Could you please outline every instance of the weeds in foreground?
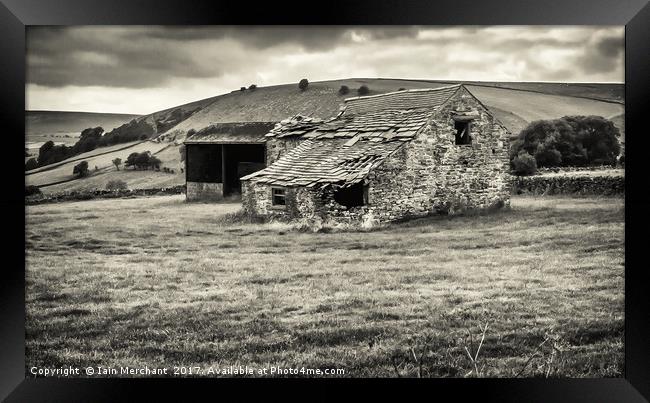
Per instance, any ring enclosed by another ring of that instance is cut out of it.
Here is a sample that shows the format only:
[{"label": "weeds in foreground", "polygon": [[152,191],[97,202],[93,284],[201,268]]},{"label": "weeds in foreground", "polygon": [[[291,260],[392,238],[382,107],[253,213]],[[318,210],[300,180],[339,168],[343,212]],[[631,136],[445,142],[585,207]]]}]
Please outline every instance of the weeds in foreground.
[{"label": "weeds in foreground", "polygon": [[[435,370],[445,369],[451,376],[474,377],[478,378],[489,376],[487,369],[489,365],[487,357],[481,358],[481,351],[485,349],[489,323],[478,326],[479,332],[474,335],[471,328],[466,329],[467,335],[459,340],[456,345],[441,346],[437,335],[429,333],[417,338],[410,338],[406,349],[394,349],[390,356],[390,362],[396,377],[405,377],[416,376],[420,378],[433,375],[440,376]],[[566,361],[561,354],[566,351],[567,345],[560,337],[552,332],[547,332],[544,339],[526,359],[519,369],[513,369],[512,377],[530,377],[543,376],[547,378],[562,374]]]}]

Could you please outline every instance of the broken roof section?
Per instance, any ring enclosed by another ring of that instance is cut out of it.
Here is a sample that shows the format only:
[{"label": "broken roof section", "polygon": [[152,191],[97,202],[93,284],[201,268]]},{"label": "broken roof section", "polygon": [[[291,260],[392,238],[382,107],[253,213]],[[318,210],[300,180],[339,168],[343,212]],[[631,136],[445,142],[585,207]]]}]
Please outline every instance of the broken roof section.
[{"label": "broken roof section", "polygon": [[327,120],[316,119],[298,115],[280,122],[265,136],[274,138],[297,137],[312,139],[345,138],[356,137],[360,139],[369,139],[377,141],[397,139],[405,141],[414,137],[416,133],[425,123],[432,110],[442,105],[462,86],[455,85],[442,88],[407,90],[378,95],[350,98],[346,99],[342,111],[337,117]]},{"label": "broken roof section", "polygon": [[262,183],[281,186],[305,186],[310,187],[334,184],[350,186],[362,180],[376,167],[406,142],[412,140],[426,124],[433,111],[444,103],[457,92],[461,85],[435,89],[409,90],[373,96],[359,97],[347,99],[342,112],[336,117],[325,121],[302,116],[296,116],[279,123],[265,136],[278,138],[297,137],[304,139],[297,147],[287,153],[270,166],[262,170],[241,178],[242,181],[252,179],[257,183]]},{"label": "broken roof section", "polygon": [[199,131],[186,139],[184,143],[189,144],[214,144],[263,143],[267,140],[264,136],[275,126],[275,122],[247,122],[245,123],[220,123],[211,125]]},{"label": "broken roof section", "polygon": [[261,183],[282,186],[301,186],[312,187],[335,183],[344,186],[350,186],[364,179],[374,167],[378,166],[387,157],[401,146],[403,142],[385,142],[361,141],[349,147],[343,146],[349,140],[343,139],[333,139],[326,141],[305,140],[273,164],[263,170],[244,176],[241,180],[253,179],[257,183]]}]

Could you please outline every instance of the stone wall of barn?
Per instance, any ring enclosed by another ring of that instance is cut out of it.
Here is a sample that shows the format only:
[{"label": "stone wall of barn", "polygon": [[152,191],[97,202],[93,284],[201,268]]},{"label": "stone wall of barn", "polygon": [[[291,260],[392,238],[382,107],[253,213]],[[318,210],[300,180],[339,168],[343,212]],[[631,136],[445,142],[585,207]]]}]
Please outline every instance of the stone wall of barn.
[{"label": "stone wall of barn", "polygon": [[279,159],[283,155],[288,151],[294,148],[299,144],[301,140],[293,138],[275,138],[271,137],[266,143],[266,165],[269,166]]},{"label": "stone wall of barn", "polygon": [[[508,156],[509,134],[505,127],[493,118],[482,104],[463,88],[434,114],[425,127],[407,147],[406,179],[408,180],[406,190],[412,187],[413,195],[408,198],[418,210],[426,209],[431,212],[453,213],[467,209],[483,209],[510,205],[509,160]],[[472,143],[467,145],[456,145],[453,113],[477,111],[478,115],[471,123]]]},{"label": "stone wall of barn", "polygon": [[219,200],[223,199],[223,187],[222,183],[214,183],[192,182],[186,182],[186,200],[189,201],[214,200]]},{"label": "stone wall of barn", "polygon": [[249,181],[242,181],[242,208],[248,213],[254,215],[262,215],[277,218],[307,218],[319,215],[323,210],[320,193],[304,188],[285,188],[285,206],[272,206],[272,190],[273,186]]}]

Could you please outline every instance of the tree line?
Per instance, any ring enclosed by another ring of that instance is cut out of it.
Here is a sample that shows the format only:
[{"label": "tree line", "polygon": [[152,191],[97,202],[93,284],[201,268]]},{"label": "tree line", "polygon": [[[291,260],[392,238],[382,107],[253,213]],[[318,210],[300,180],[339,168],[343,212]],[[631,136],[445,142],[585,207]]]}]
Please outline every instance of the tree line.
[{"label": "tree line", "polygon": [[620,133],[618,129],[611,121],[600,116],[566,116],[558,119],[534,121],[521,131],[516,140],[511,143],[510,152],[511,167],[517,175],[528,175],[536,172],[537,168],[546,167],[564,167],[573,166],[577,167],[607,165],[613,166],[624,161],[624,156],[619,157],[621,150],[619,141]]}]

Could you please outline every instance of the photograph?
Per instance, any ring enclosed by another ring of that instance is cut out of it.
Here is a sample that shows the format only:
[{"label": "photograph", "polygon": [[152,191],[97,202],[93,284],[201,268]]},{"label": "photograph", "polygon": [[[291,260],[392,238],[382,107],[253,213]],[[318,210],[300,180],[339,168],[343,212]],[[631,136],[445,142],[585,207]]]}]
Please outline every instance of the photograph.
[{"label": "photograph", "polygon": [[25,27],[25,378],[625,378],[625,179],[626,64],[625,25],[29,25]]}]

